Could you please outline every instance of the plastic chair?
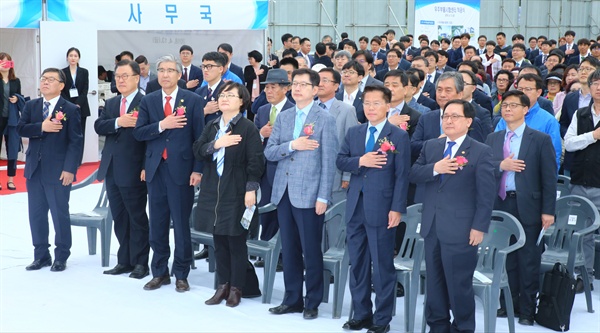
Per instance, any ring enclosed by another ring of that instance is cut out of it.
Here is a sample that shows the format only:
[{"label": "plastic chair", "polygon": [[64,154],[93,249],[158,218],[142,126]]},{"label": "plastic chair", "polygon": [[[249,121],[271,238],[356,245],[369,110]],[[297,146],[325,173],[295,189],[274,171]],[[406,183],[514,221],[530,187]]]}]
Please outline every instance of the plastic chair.
[{"label": "plastic chair", "polygon": [[[73,214],[70,214],[70,221],[72,226],[82,226],[87,228],[88,248],[89,255],[96,255],[96,250],[97,236],[96,229],[100,231],[101,243],[101,260],[103,268],[109,266],[110,258],[110,247],[112,232],[112,215],[109,206],[105,183],[103,184],[97,204],[93,211]],[[94,182],[97,176],[97,170],[81,182],[72,186],[71,191],[80,189]]]},{"label": "plastic chair", "polygon": [[332,317],[336,319],[341,318],[344,294],[349,270],[349,256],[346,243],[346,223],[345,218],[346,200],[342,200],[327,210],[324,217],[326,238],[324,237],[322,241],[324,244],[328,239],[329,247],[323,255],[324,279],[324,285],[323,302],[328,303],[329,299],[330,276],[334,276],[333,306]]},{"label": "plastic chair", "polygon": [[[509,286],[507,270],[506,269],[506,260],[509,253],[513,252],[522,247],[525,243],[525,236],[524,231],[519,221],[511,214],[501,211],[492,211],[491,223],[488,231],[478,249],[478,259],[475,276],[473,280],[473,284],[475,295],[482,301],[484,310],[484,326],[483,331],[493,333],[496,328],[497,310],[499,306],[499,302],[500,290],[504,291],[507,312],[509,331],[511,333],[515,333],[514,314],[514,307]],[[513,235],[516,240],[515,244],[509,244]],[[479,279],[477,278],[480,272],[484,276]]]},{"label": "plastic chair", "polygon": [[572,194],[571,193],[570,186],[571,178],[567,176],[562,175],[558,175],[557,186],[557,199],[558,199],[564,196]]},{"label": "plastic chair", "polygon": [[[262,303],[270,303],[272,297],[277,266],[281,249],[281,238],[279,231],[269,241],[259,240],[247,240],[248,254],[263,258],[265,262],[264,269],[264,275],[262,287]],[[258,208],[258,213],[262,214],[274,211],[277,208],[274,204],[270,203]]]},{"label": "plastic chair", "polygon": [[585,261],[583,251],[583,240],[584,236],[592,233],[600,227],[600,215],[594,204],[588,199],[580,196],[572,195],[567,195],[557,200],[556,205],[556,216],[554,225],[555,227],[554,231],[547,240],[546,249],[542,256],[540,271],[540,278],[541,280],[545,272],[551,269],[556,262],[566,263],[568,271],[573,274],[575,268],[580,268],[583,273],[582,276],[587,305],[588,312],[593,313],[594,311],[592,305],[590,283],[587,273],[585,273]]}]

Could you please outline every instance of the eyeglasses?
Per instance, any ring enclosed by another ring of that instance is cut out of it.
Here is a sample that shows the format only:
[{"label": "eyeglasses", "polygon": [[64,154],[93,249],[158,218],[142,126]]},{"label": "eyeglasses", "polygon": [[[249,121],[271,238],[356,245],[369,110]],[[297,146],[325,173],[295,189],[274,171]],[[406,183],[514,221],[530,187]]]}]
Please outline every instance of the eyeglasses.
[{"label": "eyeglasses", "polygon": [[517,90],[522,92],[529,93],[535,90],[537,90],[537,88],[527,87],[519,88],[518,86]]},{"label": "eyeglasses", "polygon": [[320,82],[326,83],[324,84],[331,83],[336,84],[337,82],[333,80],[329,80],[329,79],[324,78],[320,80],[322,81]]},{"label": "eyeglasses", "polygon": [[341,74],[345,76],[350,76],[356,74],[357,74],[359,73],[353,70],[344,70],[340,72],[342,73]]},{"label": "eyeglasses", "polygon": [[219,65],[215,65],[209,64],[207,65],[202,65],[202,69],[204,70],[208,70],[209,72],[212,68],[219,67],[223,67]]},{"label": "eyeglasses", "polygon": [[594,82],[590,84],[590,88],[595,88],[595,89],[599,87],[600,87],[600,81],[594,81]]},{"label": "eyeglasses", "polygon": [[364,108],[370,108],[372,106],[376,108],[378,108],[384,105],[386,103],[380,102],[372,102],[374,103],[368,102],[364,102],[363,104]]},{"label": "eyeglasses", "polygon": [[501,106],[501,108],[505,110],[508,109],[514,109],[518,107],[516,106],[524,106],[523,104],[515,103],[502,103]]},{"label": "eyeglasses", "polygon": [[240,96],[232,94],[220,94],[217,96],[221,99],[227,99],[240,98]]},{"label": "eyeglasses", "polygon": [[443,115],[442,117],[443,121],[446,121],[450,119],[454,122],[455,121],[461,118],[463,118],[466,116],[460,115],[452,114],[454,115]]},{"label": "eyeglasses", "polygon": [[297,88],[295,87],[305,88],[309,86],[314,86],[310,83],[306,82],[292,82],[292,87]]},{"label": "eyeglasses", "polygon": [[580,67],[578,70],[578,72],[587,73],[591,72],[595,70],[596,70],[596,68],[590,67]]},{"label": "eyeglasses", "polygon": [[61,80],[53,77],[47,77],[43,76],[40,78],[40,82],[42,82],[42,83],[47,81],[49,83],[54,83],[56,81],[62,82]]},{"label": "eyeglasses", "polygon": [[170,68],[164,69],[166,68],[160,68],[156,70],[158,71],[157,72],[161,74],[165,73],[165,72],[169,74],[177,73],[180,72],[176,69]]},{"label": "eyeglasses", "polygon": [[502,78],[498,78],[497,81],[498,82],[507,82],[510,80]]},{"label": "eyeglasses", "polygon": [[115,75],[114,78],[115,76],[115,81],[117,81],[121,79],[125,80],[124,81],[128,80],[129,77],[132,77],[138,75],[136,74],[128,75],[130,74],[124,74],[122,75]]}]

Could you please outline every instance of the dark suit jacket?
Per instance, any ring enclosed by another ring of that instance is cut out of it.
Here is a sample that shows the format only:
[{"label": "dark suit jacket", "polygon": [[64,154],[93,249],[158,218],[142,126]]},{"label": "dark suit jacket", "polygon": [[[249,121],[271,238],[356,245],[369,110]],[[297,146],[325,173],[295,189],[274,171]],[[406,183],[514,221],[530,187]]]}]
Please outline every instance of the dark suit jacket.
[{"label": "dark suit jacket", "polygon": [[313,66],[316,64],[322,64],[328,67],[332,68],[334,65],[330,57],[326,55],[322,55],[317,58],[315,58]]},{"label": "dark suit jacket", "polygon": [[541,61],[543,60],[543,55],[542,53],[538,53],[538,54],[532,63],[537,67],[539,68],[543,66],[545,64]]},{"label": "dark suit jacket", "polygon": [[493,113],[493,108],[492,101],[491,97],[487,95],[483,92],[476,88],[473,94],[473,100],[480,106],[484,108],[489,111],[489,116],[491,117]]},{"label": "dark suit jacket", "polygon": [[[362,92],[360,91],[359,90],[353,102],[353,106],[354,106],[356,110],[357,120],[361,123],[365,123],[367,120],[364,113],[364,110],[362,102]],[[343,102],[344,98],[344,89],[339,89],[341,90],[336,93],[335,98]]]},{"label": "dark suit jacket", "polygon": [[[522,138],[519,154],[515,159],[524,160],[526,167],[522,172],[515,172],[515,184],[517,195],[517,205],[520,217],[520,222],[525,225],[541,225],[541,214],[547,214],[554,215],[555,211],[557,180],[557,174],[555,159],[555,153],[550,136],[526,126]],[[503,148],[505,140],[506,130],[491,133],[485,143],[492,148],[494,172],[496,179],[496,193],[498,193],[500,182],[503,172],[500,171],[500,164],[504,159]],[[495,200],[501,200],[497,195]]]},{"label": "dark suit jacket", "polygon": [[202,163],[194,159],[192,147],[195,140],[199,139],[204,127],[204,117],[203,113],[204,101],[197,95],[187,90],[179,89],[175,101],[175,110],[180,104],[186,107],[187,124],[182,128],[165,130],[159,133],[159,122],[165,118],[162,100],[162,90],[156,91],[145,96],[140,103],[139,116],[133,134],[138,141],[146,141],[146,156],[145,165],[147,182],[152,182],[162,158],[163,149],[167,148],[168,160],[168,168],[172,178],[177,185],[183,185],[188,184],[192,172],[202,173]]},{"label": "dark suit jacket", "polygon": [[26,103],[17,127],[18,136],[29,138],[29,144],[26,153],[25,178],[30,179],[40,164],[44,165],[41,170],[43,183],[57,185],[63,182],[59,179],[63,170],[75,175],[79,166],[83,141],[80,118],[80,111],[75,105],[60,97],[54,109],[50,111],[54,120],[57,111],[62,111],[66,117],[62,122],[63,127],[59,132],[53,133],[42,132],[43,112],[43,98],[34,99]]},{"label": "dark suit jacket", "polygon": [[439,106],[435,100],[431,98],[427,97],[422,94],[420,94],[418,100],[417,98],[417,103],[418,103],[427,107],[433,110],[439,109]]},{"label": "dark suit jacket", "polygon": [[[429,94],[429,98],[434,101],[436,100],[436,90],[435,85],[426,79],[425,78],[425,83],[423,87],[422,92],[425,92]],[[426,73],[426,77],[427,79],[427,75]]]},{"label": "dark suit jacket", "polygon": [[564,137],[567,131],[572,119],[573,115],[579,108],[579,98],[580,92],[575,90],[575,92],[571,92],[566,95],[564,99],[561,111],[561,115],[559,120],[561,137],[565,138]]},{"label": "dark suit jacket", "polygon": [[273,53],[272,53],[268,59],[266,60],[276,60],[276,64],[271,68],[279,68],[279,59],[277,55]]},{"label": "dark suit jacket", "polygon": [[[199,95],[204,102],[204,107],[209,100],[208,97],[208,85],[204,85],[196,89],[195,93]],[[219,110],[212,114],[208,114],[204,113],[204,121],[205,125],[211,121],[221,116],[222,112]],[[217,96],[225,83],[222,79],[212,93],[210,100],[217,100]]]},{"label": "dark suit jacket", "polygon": [[402,109],[400,114],[405,115],[409,115],[410,119],[408,122],[408,127],[407,131],[409,135],[409,139],[411,138],[414,133],[416,129],[418,122],[419,118],[421,117],[421,113],[412,108],[406,103],[405,103]]},{"label": "dark suit jacket", "polygon": [[66,78],[63,89],[61,92],[61,96],[72,103],[78,105],[81,113],[81,117],[87,117],[91,115],[88,101],[87,96],[89,88],[89,74],[87,69],[80,67],[78,67],[76,75],[75,83],[78,93],[78,97],[74,98],[70,97],[69,91],[73,86],[73,79],[69,67],[67,67],[62,69],[63,72]]},{"label": "dark suit jacket", "polygon": [[[153,79],[155,80],[151,80],[147,83],[146,90],[146,95],[147,95],[155,91],[160,91],[161,87],[158,81],[158,79]],[[187,89],[185,80],[181,79],[179,80],[178,81],[178,87],[181,89]]]},{"label": "dark suit jacket", "polygon": [[244,81],[244,73],[243,69],[239,66],[233,63],[230,63],[230,65],[229,69],[233,74],[237,75],[240,79],[240,80]]},{"label": "dark suit jacket", "polygon": [[[380,59],[384,61],[379,65],[373,65],[376,72],[383,69],[387,67],[387,65],[386,52],[380,49],[377,53],[377,60],[379,60]],[[374,60],[375,62],[375,59]]]},{"label": "dark suit jacket", "polygon": [[472,99],[471,104],[475,107],[476,113],[476,117],[478,117],[484,130],[484,137],[488,137],[486,136],[493,131],[491,114],[490,114],[488,110],[485,109],[478,104],[473,100]]},{"label": "dark suit jacket", "polygon": [[579,65],[581,62],[581,58],[578,53],[578,55],[576,56],[570,56],[566,62],[567,66],[572,64]]},{"label": "dark suit jacket", "polygon": [[380,141],[386,137],[395,146],[397,153],[387,153],[387,163],[380,169],[376,168],[359,167],[359,160],[365,153],[365,140],[367,132],[368,123],[350,128],[338,154],[336,165],[341,171],[352,173],[347,193],[346,216],[346,223],[351,219],[358,202],[359,197],[362,192],[366,224],[372,226],[384,226],[388,224],[388,213],[392,211],[406,213],[408,182],[408,175],[410,168],[410,160],[409,153],[410,147],[408,134],[404,131],[386,121],[386,122],[372,151],[377,151],[380,147]]},{"label": "dark suit jacket", "polygon": [[[203,73],[201,68],[192,64],[191,65],[190,70],[188,74],[188,81],[191,80],[199,80],[199,85],[193,88],[189,88],[189,89],[184,85],[184,89],[186,89],[193,91],[199,86],[202,84],[203,78]],[[183,72],[182,74],[182,80],[183,78]],[[186,83],[185,79],[184,81],[183,79],[184,83]]]},{"label": "dark suit jacket", "polygon": [[[113,170],[118,171],[113,173],[114,180],[120,186],[135,186],[140,184],[140,175],[141,171],[144,167],[144,160],[146,151],[145,146],[145,142],[136,140],[133,136],[133,127],[129,128],[121,127],[115,130],[115,121],[120,115],[120,105],[122,96],[117,96],[107,100],[104,109],[99,118],[95,121],[94,126],[96,133],[106,137],[98,172],[97,179],[101,181],[105,178],[109,167],[113,162]],[[139,111],[139,105],[143,96],[139,91],[135,96],[127,109],[127,113],[132,112],[136,107]]]},{"label": "dark suit jacket", "polygon": [[401,58],[398,66],[400,69],[407,70],[411,67],[411,62],[410,62],[404,58]]},{"label": "dark suit jacket", "polygon": [[[246,87],[251,96],[252,94],[252,90],[254,81],[256,78],[256,74],[253,67],[249,65],[244,68],[244,75],[242,79],[245,81]],[[261,64],[259,69],[263,69],[263,74],[259,76],[259,82],[264,82],[266,79],[269,68],[266,66]],[[261,93],[265,88],[265,84],[259,84],[259,89]]]},{"label": "dark suit jacket", "polygon": [[453,175],[447,174],[440,181],[440,175],[433,176],[434,164],[442,159],[446,144],[446,138],[435,139],[425,142],[421,154],[416,163],[412,166],[409,178],[412,183],[425,183],[425,193],[423,205],[423,211],[420,234],[424,239],[429,233],[434,222],[436,230],[440,242],[468,244],[469,240],[470,230],[474,229],[486,233],[489,227],[494,201],[497,190],[492,161],[492,151],[490,147],[474,140],[467,136],[454,157],[463,156],[469,161],[463,168],[458,170]]},{"label": "dark suit jacket", "polygon": [[462,46],[452,52],[452,56],[451,57],[448,61],[448,64],[452,67],[457,68],[459,64],[463,61],[463,48]]},{"label": "dark suit jacket", "polygon": [[[8,81],[9,87],[9,97],[15,96],[15,94],[17,94],[21,95],[21,85],[20,81],[17,77],[16,79]],[[0,96],[0,114],[2,110],[3,109],[5,100],[3,96],[4,95]],[[4,90],[4,80],[0,80],[0,94],[3,94]],[[10,103],[10,100],[6,102]]]},{"label": "dark suit jacket", "polygon": [[[565,63],[573,57],[578,57],[580,53],[579,52],[578,48],[575,42],[574,42],[572,46],[572,48],[574,51],[575,52],[570,55],[565,55]],[[559,47],[560,50],[564,52],[566,52],[566,44],[564,45]]]},{"label": "dark suit jacket", "polygon": [[553,105],[552,101],[549,100],[541,96],[539,97],[538,97],[537,101],[540,106],[540,108],[548,112],[553,116],[554,116],[554,112]]},{"label": "dark suit jacket", "polygon": [[527,57],[528,60],[533,64],[537,66],[538,65],[534,63],[538,56],[541,54],[539,49],[534,49],[536,50],[531,51],[531,49]]}]

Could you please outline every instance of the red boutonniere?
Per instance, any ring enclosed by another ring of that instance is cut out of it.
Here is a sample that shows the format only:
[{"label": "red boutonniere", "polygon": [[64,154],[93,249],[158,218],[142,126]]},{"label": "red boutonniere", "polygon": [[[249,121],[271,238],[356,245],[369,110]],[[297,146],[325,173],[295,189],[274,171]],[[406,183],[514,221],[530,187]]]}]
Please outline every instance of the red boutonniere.
[{"label": "red boutonniere", "polygon": [[137,118],[139,113],[139,107],[136,106],[130,113],[133,117]]},{"label": "red boutonniere", "polygon": [[466,166],[468,163],[468,161],[466,157],[464,156],[457,156],[456,158],[456,162],[458,165],[460,170],[462,170],[464,166]]},{"label": "red boutonniere", "polygon": [[178,106],[176,108],[176,114],[177,116],[181,116],[186,114],[186,108],[183,104],[184,100],[182,99],[181,99]]},{"label": "red boutonniere", "polygon": [[395,144],[386,137],[382,138],[384,139],[379,139],[378,142],[380,146],[380,148],[376,151],[383,153],[385,156],[389,153],[393,153],[393,154],[397,153],[395,146]]},{"label": "red boutonniere", "polygon": [[406,131],[410,128],[410,125],[406,122],[402,122],[404,123],[400,123],[399,126],[402,129]]},{"label": "red boutonniere", "polygon": [[313,135],[314,133],[314,123],[310,123],[305,125],[304,126],[303,133],[308,136]]},{"label": "red boutonniere", "polygon": [[62,122],[67,120],[67,118],[65,114],[62,110],[62,108],[61,108],[54,113],[54,117],[52,120],[53,122],[58,123]]}]

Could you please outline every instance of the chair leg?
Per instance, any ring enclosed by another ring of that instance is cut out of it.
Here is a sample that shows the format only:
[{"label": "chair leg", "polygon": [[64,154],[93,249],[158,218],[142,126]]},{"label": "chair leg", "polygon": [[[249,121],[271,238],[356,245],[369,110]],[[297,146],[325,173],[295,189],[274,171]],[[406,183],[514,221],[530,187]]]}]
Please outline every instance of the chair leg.
[{"label": "chair leg", "polygon": [[[422,319],[422,323],[421,332],[424,333],[426,332],[427,323],[426,320],[426,301],[427,297],[426,288],[424,290],[423,288],[421,289],[425,291],[424,294],[423,305],[423,309],[422,313],[423,313]],[[424,282],[424,279],[423,280]]]},{"label": "chair leg", "polygon": [[279,258],[279,253],[275,253],[275,250],[266,255],[265,262],[264,273],[264,277],[265,281],[263,283],[263,303],[271,303],[272,295],[273,294],[274,282],[276,274],[277,265]]},{"label": "chair leg", "polygon": [[100,232],[101,236],[101,245],[102,267],[109,267],[110,257],[110,247],[112,232],[112,221],[104,220],[101,224],[101,228]]},{"label": "chair leg", "polygon": [[510,288],[511,287],[507,286],[501,289],[503,290],[505,297],[505,303],[507,314],[508,323],[509,329],[509,333],[514,333],[515,331],[514,305],[512,299]]},{"label": "chair leg", "polygon": [[499,299],[499,291],[489,285],[484,292],[483,295],[484,321],[485,332],[495,332],[497,316],[497,312]]},{"label": "chair leg", "polygon": [[324,303],[328,303],[329,299],[330,280],[332,275],[330,271],[326,270],[324,270],[323,273],[324,285],[322,302]]},{"label": "chair leg", "polygon": [[97,238],[96,231],[97,229],[93,227],[87,227],[88,248],[89,255],[95,255],[96,253],[96,244]]},{"label": "chair leg", "polygon": [[584,291],[586,299],[587,307],[589,313],[593,313],[594,312],[592,304],[590,283],[591,284],[592,283],[589,279],[585,266],[580,266],[580,269],[584,287]]},{"label": "chair leg", "polygon": [[333,316],[334,319],[338,319],[341,318],[344,297],[349,267],[342,264],[340,268],[339,273],[335,278],[334,291]]}]

